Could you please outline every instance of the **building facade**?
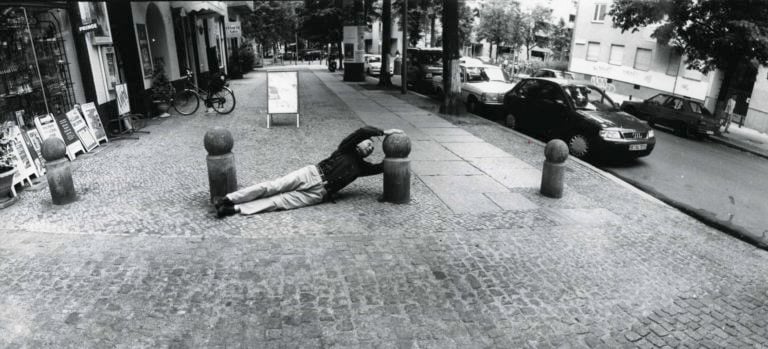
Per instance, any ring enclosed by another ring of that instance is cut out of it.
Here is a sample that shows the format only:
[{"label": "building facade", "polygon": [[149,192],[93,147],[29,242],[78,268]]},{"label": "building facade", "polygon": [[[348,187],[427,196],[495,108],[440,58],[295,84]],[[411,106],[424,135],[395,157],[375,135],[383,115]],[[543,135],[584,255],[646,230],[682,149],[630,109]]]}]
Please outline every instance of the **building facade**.
[{"label": "building facade", "polygon": [[685,59],[677,50],[669,46],[660,44],[650,36],[656,27],[651,26],[643,28],[637,32],[625,32],[613,27],[611,18],[608,14],[611,4],[609,0],[581,0],[578,5],[571,50],[572,54],[569,66],[570,71],[582,74],[587,79],[611,92],[619,98],[636,99],[645,99],[661,92],[679,95],[702,101],[709,110],[714,110],[723,75],[718,71],[705,74],[686,68]]}]

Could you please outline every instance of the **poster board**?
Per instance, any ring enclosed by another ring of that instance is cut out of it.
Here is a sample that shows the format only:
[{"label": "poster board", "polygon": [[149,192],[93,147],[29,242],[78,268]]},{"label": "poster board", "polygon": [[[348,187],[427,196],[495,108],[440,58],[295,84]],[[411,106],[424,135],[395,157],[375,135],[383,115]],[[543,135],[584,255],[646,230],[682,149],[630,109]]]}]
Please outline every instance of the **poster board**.
[{"label": "poster board", "polygon": [[45,174],[45,160],[42,156],[42,139],[37,129],[26,130],[26,136],[25,141],[28,142],[27,146],[28,150],[32,153],[36,153],[36,159],[34,155],[35,162],[38,167],[41,174]]},{"label": "poster board", "polygon": [[47,139],[51,137],[56,137],[63,140],[64,139],[52,115],[53,114],[46,114],[48,115],[35,117],[34,122],[37,130],[41,138],[41,143]]},{"label": "poster board", "polygon": [[115,86],[116,90],[116,99],[118,110],[118,115],[122,115],[126,114],[130,112],[130,104],[127,86],[127,84],[120,84]]},{"label": "poster board", "polygon": [[31,176],[34,175],[38,178],[40,175],[34,161],[28,151],[20,130],[17,126],[14,126],[12,132],[14,135],[11,142],[11,146],[13,150],[15,159],[17,172],[14,174],[13,185],[21,183],[25,180],[27,180],[31,186]]},{"label": "poster board", "polygon": [[106,141],[107,143],[108,139],[96,107],[93,101],[85,104],[81,105],[81,110],[84,118],[87,124],[94,136],[97,142]]},{"label": "poster board", "polygon": [[267,126],[269,128],[272,114],[296,114],[296,120],[297,128],[299,125],[299,109],[298,90],[299,86],[298,81],[298,72],[294,71],[290,72],[267,72],[267,79],[268,105],[267,111],[268,115]]},{"label": "poster board", "polygon": [[153,71],[151,51],[150,52],[148,37],[145,24],[136,23],[136,33],[137,33],[140,51],[140,55],[141,63],[143,70],[142,69],[144,79],[151,79]]},{"label": "poster board", "polygon": [[54,118],[58,127],[60,131],[67,149],[67,154],[70,160],[75,160],[75,154],[82,152],[85,153],[85,150],[82,145],[72,125],[65,114],[59,114],[54,116]]},{"label": "poster board", "polygon": [[98,146],[99,144],[81,116],[79,111],[75,108],[66,113],[66,116],[73,129],[86,152],[89,152]]}]

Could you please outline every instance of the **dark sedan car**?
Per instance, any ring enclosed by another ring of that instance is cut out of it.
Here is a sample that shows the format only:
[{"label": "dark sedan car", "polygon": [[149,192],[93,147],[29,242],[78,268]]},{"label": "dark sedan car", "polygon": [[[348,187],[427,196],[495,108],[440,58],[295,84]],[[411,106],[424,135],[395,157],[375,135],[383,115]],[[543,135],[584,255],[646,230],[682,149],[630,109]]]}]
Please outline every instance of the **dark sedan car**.
[{"label": "dark sedan car", "polygon": [[662,93],[641,102],[635,101],[625,101],[621,106],[621,110],[625,111],[641,119],[646,120],[651,126],[655,123],[662,124],[674,128],[679,136],[698,137],[715,134],[719,127],[718,119],[708,111],[700,102],[683,97],[680,97]]},{"label": "dark sedan car", "polygon": [[594,155],[618,155],[624,158],[635,158],[650,155],[656,142],[653,130],[644,122],[627,113],[620,111],[615,103],[600,89],[590,84],[571,80],[542,78],[529,78],[521,81],[504,97],[504,106],[507,126],[540,136],[546,139],[563,139],[568,145],[571,154],[582,159]]}]

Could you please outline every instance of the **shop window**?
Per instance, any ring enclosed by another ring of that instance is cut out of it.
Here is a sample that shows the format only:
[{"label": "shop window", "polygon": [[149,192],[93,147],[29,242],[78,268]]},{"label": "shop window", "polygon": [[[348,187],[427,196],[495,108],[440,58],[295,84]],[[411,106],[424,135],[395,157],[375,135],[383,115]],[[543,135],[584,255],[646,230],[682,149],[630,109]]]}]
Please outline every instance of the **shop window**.
[{"label": "shop window", "polygon": [[586,59],[589,61],[598,61],[600,48],[600,43],[598,42],[588,42]]},{"label": "shop window", "polygon": [[18,113],[23,124],[30,125],[34,116],[65,112],[73,107],[75,100],[72,77],[61,26],[62,20],[61,16],[67,16],[64,10],[33,7],[0,7],[3,14],[0,18],[0,113],[7,120],[15,120]]},{"label": "shop window", "polygon": [[622,45],[611,45],[611,47],[609,61],[610,64],[619,65],[621,65],[623,60],[624,50],[624,46]]},{"label": "shop window", "polygon": [[606,3],[596,3],[594,9],[593,18],[593,22],[603,22],[605,21],[607,5]]},{"label": "shop window", "polygon": [[652,50],[648,49],[641,48],[637,48],[634,65],[634,68],[638,70],[646,71],[650,70],[652,53]]}]

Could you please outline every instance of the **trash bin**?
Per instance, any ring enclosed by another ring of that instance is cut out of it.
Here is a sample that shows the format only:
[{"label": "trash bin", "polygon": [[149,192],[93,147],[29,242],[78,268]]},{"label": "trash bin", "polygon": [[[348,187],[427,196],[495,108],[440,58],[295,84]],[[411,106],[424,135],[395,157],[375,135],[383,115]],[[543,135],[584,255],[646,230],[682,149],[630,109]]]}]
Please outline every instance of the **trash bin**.
[{"label": "trash bin", "polygon": [[402,67],[401,63],[401,59],[399,57],[394,59],[394,75],[399,75],[402,73],[400,72]]}]

